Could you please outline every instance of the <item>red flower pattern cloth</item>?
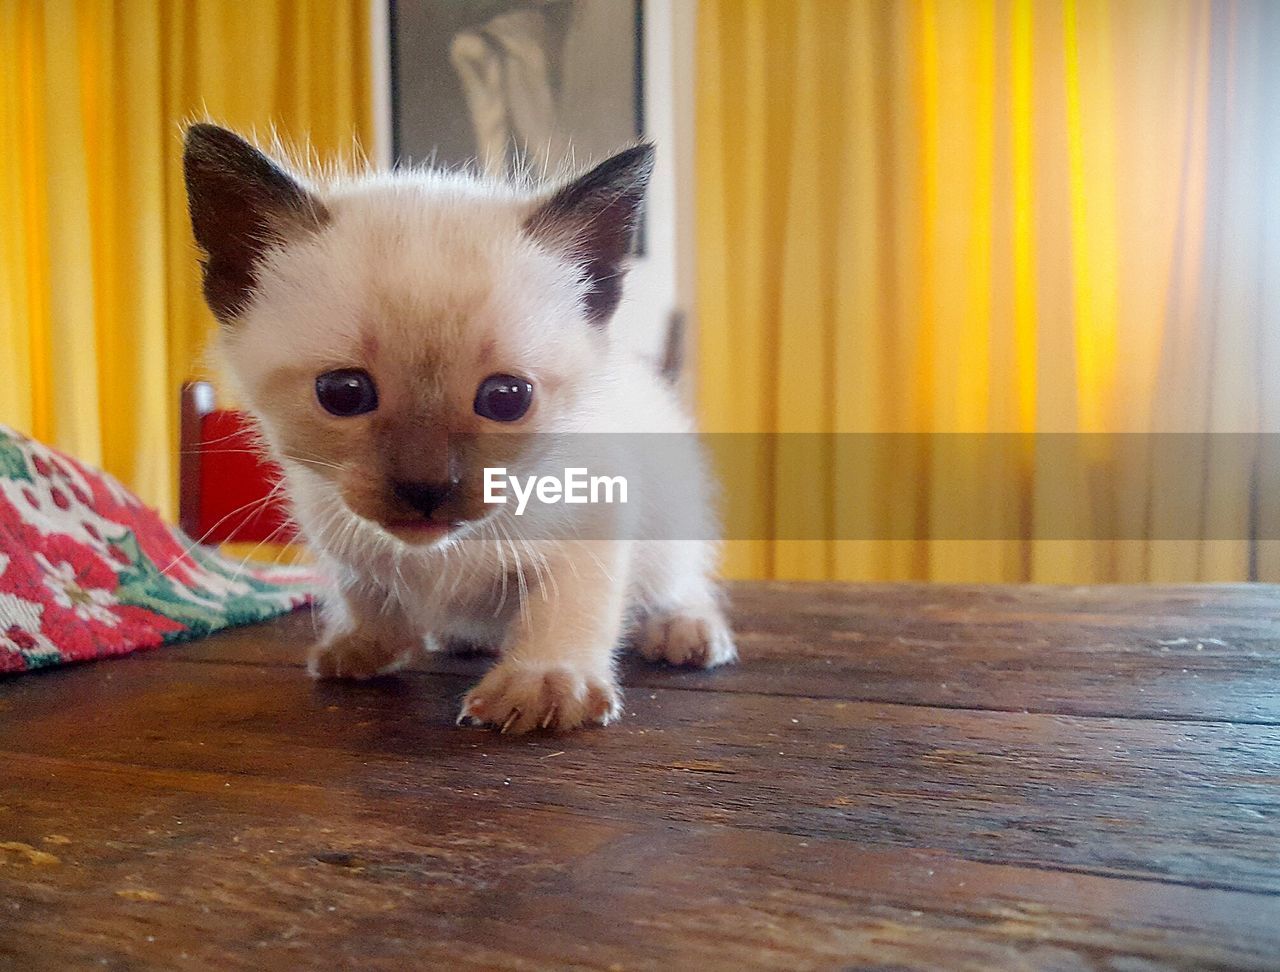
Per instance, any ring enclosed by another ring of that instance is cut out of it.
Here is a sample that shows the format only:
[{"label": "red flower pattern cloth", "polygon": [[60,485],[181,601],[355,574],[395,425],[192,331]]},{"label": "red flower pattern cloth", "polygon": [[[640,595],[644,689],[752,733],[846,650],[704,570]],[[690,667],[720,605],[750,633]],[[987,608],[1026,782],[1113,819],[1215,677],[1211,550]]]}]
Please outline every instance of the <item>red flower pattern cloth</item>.
[{"label": "red flower pattern cloth", "polygon": [[317,578],[309,568],[239,564],[191,541],[141,502],[113,478],[0,425],[0,674],[119,654],[200,636],[234,625],[258,622],[310,603]]}]

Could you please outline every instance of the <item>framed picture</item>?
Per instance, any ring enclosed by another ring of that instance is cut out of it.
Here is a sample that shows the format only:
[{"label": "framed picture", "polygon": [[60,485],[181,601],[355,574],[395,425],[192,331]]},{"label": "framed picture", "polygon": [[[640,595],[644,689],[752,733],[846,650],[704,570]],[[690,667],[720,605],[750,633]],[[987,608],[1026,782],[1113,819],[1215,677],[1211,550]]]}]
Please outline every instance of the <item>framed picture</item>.
[{"label": "framed picture", "polygon": [[522,165],[549,176],[603,158],[634,141],[644,131],[642,6],[640,0],[390,0],[393,150],[397,164],[429,163],[449,167],[474,164],[481,172],[501,176]]}]

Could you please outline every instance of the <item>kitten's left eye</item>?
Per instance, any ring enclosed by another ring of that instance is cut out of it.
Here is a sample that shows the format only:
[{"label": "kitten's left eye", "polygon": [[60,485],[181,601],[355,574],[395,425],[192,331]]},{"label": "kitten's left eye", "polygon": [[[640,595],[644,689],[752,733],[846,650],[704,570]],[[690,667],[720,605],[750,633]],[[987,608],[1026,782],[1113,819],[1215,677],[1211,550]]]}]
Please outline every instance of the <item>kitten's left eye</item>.
[{"label": "kitten's left eye", "polygon": [[330,414],[340,417],[350,417],[370,412],[378,408],[378,395],[373,379],[367,372],[360,369],[339,369],[318,375],[315,383],[317,400]]},{"label": "kitten's left eye", "polygon": [[523,378],[506,374],[496,374],[485,379],[479,386],[474,403],[474,411],[480,416],[499,422],[514,422],[525,414],[530,406],[534,387],[529,381]]}]

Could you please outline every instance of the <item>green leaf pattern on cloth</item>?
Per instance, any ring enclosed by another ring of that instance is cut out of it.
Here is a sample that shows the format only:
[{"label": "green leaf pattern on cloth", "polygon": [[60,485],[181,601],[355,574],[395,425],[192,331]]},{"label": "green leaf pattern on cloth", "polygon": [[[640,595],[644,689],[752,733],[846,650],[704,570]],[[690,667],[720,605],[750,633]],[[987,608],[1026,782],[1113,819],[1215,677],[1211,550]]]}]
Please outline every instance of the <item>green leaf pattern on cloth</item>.
[{"label": "green leaf pattern on cloth", "polygon": [[0,478],[4,478],[17,481],[34,482],[33,477],[27,463],[26,457],[20,445],[14,440],[4,433],[3,427],[0,427]]}]

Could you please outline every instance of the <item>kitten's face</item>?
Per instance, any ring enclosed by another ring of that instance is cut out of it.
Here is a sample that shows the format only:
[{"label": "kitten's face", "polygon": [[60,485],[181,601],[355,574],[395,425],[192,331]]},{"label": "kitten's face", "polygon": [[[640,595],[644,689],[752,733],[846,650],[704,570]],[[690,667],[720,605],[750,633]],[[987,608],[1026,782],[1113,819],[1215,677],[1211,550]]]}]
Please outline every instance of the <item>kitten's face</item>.
[{"label": "kitten's face", "polygon": [[410,544],[433,543],[485,517],[483,469],[501,465],[517,471],[542,433],[569,429],[601,384],[596,368],[607,339],[604,324],[614,308],[634,211],[652,160],[647,149],[631,150],[556,193],[536,196],[482,186],[462,177],[425,175],[371,180],[321,194],[308,190],[229,132],[198,125],[187,134],[187,178],[197,239],[206,252],[206,296],[222,324],[220,354],[279,459],[306,488],[325,491],[339,506]]},{"label": "kitten's face", "polygon": [[581,318],[574,278],[519,234],[519,222],[489,227],[488,239],[476,239],[479,223],[467,207],[456,214],[471,224],[451,227],[411,227],[393,214],[368,226],[372,199],[329,200],[330,223],[312,242],[279,252],[262,271],[262,294],[238,326],[222,335],[223,354],[282,458],[303,467],[309,477],[330,481],[349,510],[409,542],[430,542],[457,526],[484,516],[483,469],[487,466],[518,467],[527,436],[502,433],[550,432],[562,427],[594,382],[593,361],[604,337]]}]

